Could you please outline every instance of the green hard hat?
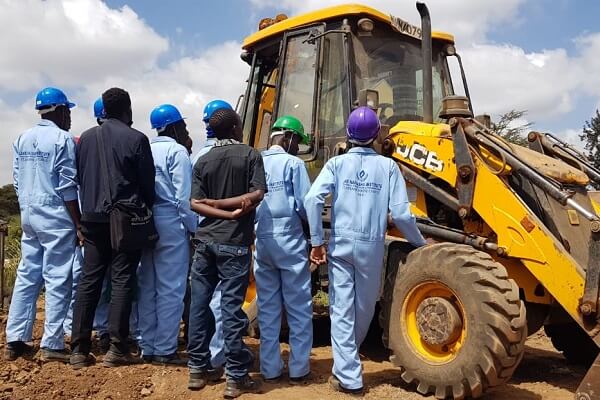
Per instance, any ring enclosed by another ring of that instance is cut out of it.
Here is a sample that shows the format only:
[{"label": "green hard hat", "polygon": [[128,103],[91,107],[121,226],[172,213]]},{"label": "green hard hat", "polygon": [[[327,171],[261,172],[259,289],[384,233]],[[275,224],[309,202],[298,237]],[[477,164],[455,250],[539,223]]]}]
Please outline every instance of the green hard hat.
[{"label": "green hard hat", "polygon": [[289,130],[301,137],[300,143],[308,145],[310,143],[310,139],[308,135],[304,132],[304,128],[300,120],[295,117],[289,115],[285,115],[278,118],[275,122],[272,128],[273,132]]}]

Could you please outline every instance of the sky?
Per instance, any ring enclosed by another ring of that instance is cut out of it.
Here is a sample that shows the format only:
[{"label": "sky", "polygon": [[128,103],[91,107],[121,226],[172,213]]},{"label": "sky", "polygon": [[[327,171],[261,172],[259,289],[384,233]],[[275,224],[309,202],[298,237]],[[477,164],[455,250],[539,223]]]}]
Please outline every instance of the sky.
[{"label": "sky", "polygon": [[[153,107],[166,102],[175,104],[184,115],[196,147],[204,140],[202,109],[210,99],[221,98],[234,103],[243,91],[249,68],[239,58],[243,38],[255,31],[259,20],[283,12],[290,16],[342,2],[337,0],[232,0],[217,2],[189,0],[153,1],[143,0],[0,0],[0,130],[4,136],[0,146],[0,186],[12,181],[12,143],[19,134],[36,123],[39,117],[33,108],[35,95],[43,86],[61,87],[78,106],[72,110],[73,124],[71,131],[75,136],[94,124],[92,103],[107,88],[120,85],[131,93],[135,127],[152,137],[148,116]],[[600,14],[600,2],[593,0],[429,0],[433,28],[453,33],[463,59],[476,114],[487,113],[493,117],[513,109],[529,111],[524,122],[532,122],[536,130],[552,132],[575,144],[579,144],[578,134],[584,124],[600,106],[600,34],[597,18]],[[364,0],[363,3],[417,24],[419,19],[413,0]]]}]

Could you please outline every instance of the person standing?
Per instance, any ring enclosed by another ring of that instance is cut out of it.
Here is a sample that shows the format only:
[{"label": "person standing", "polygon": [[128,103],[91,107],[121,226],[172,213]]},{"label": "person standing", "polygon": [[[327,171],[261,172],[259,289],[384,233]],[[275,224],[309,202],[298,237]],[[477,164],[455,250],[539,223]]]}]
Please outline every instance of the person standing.
[{"label": "person standing", "polygon": [[[350,114],[347,125],[347,137],[352,147],[347,153],[328,160],[305,198],[305,205],[311,232],[311,261],[317,264],[328,264],[331,334],[334,363],[330,383],[333,389],[347,393],[358,394],[363,392],[362,370],[358,349],[365,338],[372,319],[380,291],[388,213],[396,226],[413,246],[423,246],[425,241],[418,229],[410,208],[404,180],[395,161],[377,154],[371,146],[380,129],[380,122],[374,111],[367,107],[359,107]],[[325,199],[331,193],[331,235],[327,252],[324,244],[322,215]]]},{"label": "person standing", "polygon": [[242,308],[249,281],[251,256],[250,249],[253,239],[255,209],[262,199],[266,190],[263,162],[259,152],[240,142],[242,134],[240,117],[231,109],[218,109],[210,118],[209,123],[218,138],[213,149],[199,159],[193,168],[192,199],[192,208],[204,217],[195,235],[196,248],[191,271],[191,306],[188,351],[189,357],[189,389],[198,390],[220,374],[210,363],[211,356],[209,344],[215,330],[214,317],[208,305],[216,286],[220,285],[222,294],[221,303],[225,349],[227,382],[224,395],[228,398],[234,398],[245,392],[257,391],[259,385],[248,376],[248,369],[253,363],[253,354],[243,342],[243,335],[248,325],[248,320]]},{"label": "person standing", "polygon": [[6,326],[6,359],[13,360],[31,351],[32,330],[36,312],[36,302],[42,286],[45,286],[45,313],[44,332],[41,343],[41,360],[68,362],[69,356],[65,350],[63,322],[67,316],[72,285],[72,266],[77,244],[77,233],[81,222],[77,197],[77,173],[74,138],[67,132],[71,126],[71,108],[76,105],[70,102],[61,90],[49,86],[37,94],[35,108],[41,116],[41,121],[34,127],[19,136],[13,146],[13,180],[19,203],[23,233],[21,243],[22,256],[19,264]]},{"label": "person standing", "polygon": [[[74,256],[73,265],[73,283],[69,310],[66,318],[63,324],[66,337],[67,336],[71,336],[72,326],[73,308],[75,300],[79,278],[83,261],[82,246],[77,246]],[[101,97],[94,102],[93,106],[94,116],[98,124],[101,125],[105,117],[104,110]],[[101,320],[108,319],[108,305],[107,302],[104,306],[105,314],[99,305],[96,312],[96,316],[100,315]],[[105,334],[104,341],[101,335],[100,344],[101,350],[106,342],[106,348],[105,353],[108,349],[108,334],[106,330],[107,322],[104,325],[104,332],[99,335]],[[74,137],[76,145],[79,141],[79,137]]]},{"label": "person standing", "polygon": [[183,310],[183,299],[185,294],[189,263],[189,236],[197,230],[198,217],[190,208],[191,177],[192,171],[188,152],[184,146],[189,136],[184,120],[177,108],[169,104],[164,104],[154,109],[150,116],[151,126],[158,131],[158,137],[152,138],[151,147],[156,173],[155,181],[156,197],[153,209],[154,221],[159,237],[155,248],[144,250],[138,276],[138,285],[139,289],[138,303],[140,342],[143,358],[155,364],[186,365],[185,361],[180,359],[177,354],[177,340],[179,332],[179,323]]},{"label": "person standing", "polygon": [[285,310],[289,327],[289,339],[290,353],[288,365],[290,384],[302,383],[310,374],[310,356],[313,335],[312,316],[311,274],[308,263],[308,245],[303,228],[303,222],[307,220],[304,205],[304,198],[310,187],[310,180],[303,161],[295,156],[299,149],[299,143],[308,144],[309,140],[300,121],[292,116],[284,116],[277,119],[272,129],[271,140],[272,146],[262,154],[267,182],[268,190],[256,213],[256,233],[254,267],[254,274],[257,286],[258,318],[260,333],[260,367],[263,377],[268,381],[278,381],[281,377],[283,369],[279,342],[282,314]]},{"label": "person standing", "polygon": [[[141,259],[141,250],[113,250],[111,244],[111,227],[109,221],[109,207],[117,201],[153,207],[155,195],[155,168],[148,139],[143,133],[131,128],[132,122],[131,101],[128,92],[119,88],[110,88],[102,96],[106,119],[101,126],[89,129],[82,134],[78,145],[77,158],[80,182],[80,194],[82,210],[82,232],[84,236],[84,262],[74,308],[71,365],[76,369],[94,364],[94,358],[90,354],[92,325],[104,278],[108,270],[111,281],[111,297],[109,319],[110,348],[103,360],[104,365],[110,367],[139,362],[142,360],[131,356],[127,339],[129,331],[129,320],[136,279],[136,269]],[[106,167],[110,172],[109,188],[105,183],[102,156],[99,143],[103,144],[103,151],[106,156]]]},{"label": "person standing", "polygon": [[[220,306],[221,298],[221,290],[219,285],[217,285],[210,303],[210,307],[213,313],[215,320],[215,332],[210,342],[211,364],[214,368],[220,368],[225,364],[224,345],[221,310]],[[192,168],[199,158],[210,151],[213,147],[217,139],[213,130],[209,123],[210,118],[215,111],[219,109],[226,109],[233,110],[233,107],[226,101],[217,99],[207,103],[203,111],[203,119],[206,129],[206,140],[202,147],[192,159]],[[189,293],[186,294],[187,308],[184,317],[186,331],[185,333],[187,342],[187,333],[189,310]],[[203,217],[199,217],[199,222],[201,221]]]}]

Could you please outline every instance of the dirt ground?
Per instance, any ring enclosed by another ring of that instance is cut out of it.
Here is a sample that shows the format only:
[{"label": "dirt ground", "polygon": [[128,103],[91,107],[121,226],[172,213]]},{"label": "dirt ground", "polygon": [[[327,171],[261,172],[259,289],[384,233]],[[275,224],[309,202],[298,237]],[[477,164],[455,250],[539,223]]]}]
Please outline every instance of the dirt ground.
[{"label": "dirt ground", "polygon": [[[68,366],[57,363],[41,364],[36,356],[29,360],[21,359],[14,362],[0,361],[0,399],[100,399],[104,400],[131,399],[222,399],[224,381],[198,392],[187,391],[187,369],[146,365],[107,369],[99,365],[75,372]],[[486,394],[485,399],[507,400],[550,399],[573,399],[573,394],[585,372],[583,368],[568,364],[562,356],[554,350],[548,338],[541,331],[528,339],[526,353],[522,362],[509,383]],[[260,399],[274,400],[331,399],[346,399],[351,397],[331,391],[327,383],[332,364],[331,349],[328,339],[328,327],[325,322],[315,323],[315,346],[312,353],[312,382],[303,386],[291,386],[284,382],[277,384],[264,384],[261,394],[241,396],[241,400]],[[414,387],[403,384],[397,371],[387,359],[389,355],[383,349],[376,335],[371,335],[361,350],[367,392],[364,398],[381,400],[392,399],[426,399],[416,392]],[[1,318],[0,351],[4,352],[4,336],[5,316]],[[39,317],[34,330],[37,347],[41,334],[41,325]],[[247,339],[247,343],[256,353],[258,349],[258,340]],[[287,357],[287,347],[284,343],[284,357]]]}]

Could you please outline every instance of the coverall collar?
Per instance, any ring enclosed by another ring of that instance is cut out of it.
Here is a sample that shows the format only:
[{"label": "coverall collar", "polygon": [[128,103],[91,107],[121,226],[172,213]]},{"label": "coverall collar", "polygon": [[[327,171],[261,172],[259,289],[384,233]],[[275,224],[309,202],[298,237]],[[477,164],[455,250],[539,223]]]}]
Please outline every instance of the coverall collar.
[{"label": "coverall collar", "polygon": [[347,152],[350,153],[370,154],[377,154],[375,150],[373,148],[369,147],[353,147]]},{"label": "coverall collar", "polygon": [[214,146],[215,143],[217,139],[213,137],[208,137],[202,146],[203,148],[206,147],[210,147]]},{"label": "coverall collar", "polygon": [[273,145],[266,151],[269,153],[286,153],[285,149],[279,145],[275,145],[277,144]]},{"label": "coverall collar", "polygon": [[168,136],[157,136],[151,139],[151,143],[164,142],[176,142],[176,140],[175,139]]},{"label": "coverall collar", "polygon": [[40,120],[38,123],[39,126],[43,126],[58,127],[53,121],[46,119],[40,119]]}]

